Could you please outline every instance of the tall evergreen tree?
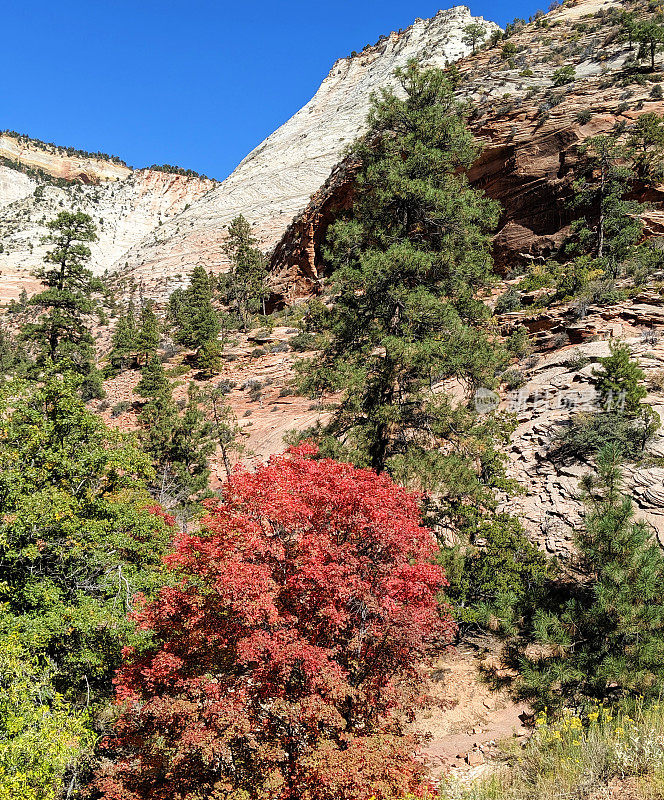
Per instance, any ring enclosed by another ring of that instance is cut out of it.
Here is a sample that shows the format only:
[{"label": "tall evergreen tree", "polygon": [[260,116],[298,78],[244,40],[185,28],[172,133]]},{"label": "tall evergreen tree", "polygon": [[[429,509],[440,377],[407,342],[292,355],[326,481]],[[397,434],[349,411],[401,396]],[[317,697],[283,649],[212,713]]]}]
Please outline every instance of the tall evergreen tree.
[{"label": "tall evergreen tree", "polygon": [[466,109],[455,100],[452,87],[441,70],[420,71],[414,63],[396,73],[404,98],[386,90],[372,105],[368,133],[353,146],[352,155],[360,162],[352,211],[330,227],[324,257],[332,275],[329,285],[335,305],[321,322],[326,340],[322,354],[300,364],[300,388],[314,396],[340,390],[344,393],[329,423],[317,434],[327,451],[378,471],[388,470],[398,480],[414,480],[425,488],[461,494],[480,492],[479,483],[497,480],[499,460],[493,447],[499,436],[500,423],[492,416],[478,417],[470,403],[458,402],[440,388],[444,379],[456,379],[467,390],[467,400],[477,386],[491,386],[501,356],[483,328],[490,312],[477,294],[493,281],[489,234],[498,219],[498,205],[470,186],[464,172],[476,159],[481,149],[466,127]]},{"label": "tall evergreen tree", "polygon": [[635,175],[629,164],[630,150],[620,142],[616,134],[609,134],[594,137],[586,141],[579,151],[585,156],[584,174],[574,184],[575,194],[572,206],[585,210],[584,216],[573,224],[573,241],[568,244],[568,249],[588,255],[598,260],[598,265],[614,278],[618,275],[621,266],[628,257],[641,236],[643,225],[638,215],[644,208],[643,204],[625,199]]},{"label": "tall evergreen tree", "polygon": [[234,307],[239,317],[241,328],[246,331],[250,324],[252,315],[262,310],[265,315],[265,301],[269,293],[267,282],[268,274],[264,256],[258,247],[250,225],[244,216],[240,215],[232,220],[228,228],[228,237],[224,245],[224,250],[230,260],[231,266],[230,272],[220,277],[220,288],[230,305]]},{"label": "tall evergreen tree", "polygon": [[178,408],[173,398],[173,387],[164,370],[162,363],[156,354],[152,354],[142,369],[141,379],[135,391],[147,400],[138,416],[142,427],[141,439],[144,449],[152,459],[156,475],[152,489],[160,503],[176,506],[185,513],[185,523],[190,513],[191,505],[206,494],[209,476],[208,457],[214,449],[211,425],[206,419],[201,407],[202,401],[194,385],[189,386],[187,403],[182,414],[178,414]]},{"label": "tall evergreen tree", "polygon": [[661,178],[662,172],[662,159],[664,155],[664,120],[654,112],[649,112],[639,117],[630,132],[628,143],[631,149],[631,155],[636,167],[638,175],[641,179],[654,180]]},{"label": "tall evergreen tree", "polygon": [[487,28],[479,23],[472,23],[464,27],[462,40],[467,45],[471,46],[473,54],[476,54],[477,46],[480,44],[487,38]]},{"label": "tall evergreen tree", "polygon": [[610,695],[644,694],[656,698],[664,691],[664,603],[661,590],[664,579],[664,554],[646,523],[635,521],[632,500],[621,492],[622,476],[619,448],[610,444],[600,452],[597,461],[597,476],[587,475],[583,482],[587,507],[584,525],[577,533],[577,544],[589,580],[577,585],[558,613],[540,610],[536,618],[535,633],[538,640],[548,646],[549,657],[534,663],[524,658],[524,693],[539,697],[542,704],[556,702],[556,696],[570,702],[585,697],[600,699]]},{"label": "tall evergreen tree", "polygon": [[110,374],[116,375],[129,367],[136,359],[137,330],[134,306],[131,300],[126,310],[119,315],[117,324],[111,339],[111,350],[109,355]]},{"label": "tall evergreen tree", "polygon": [[170,392],[170,383],[167,377],[161,360],[156,353],[151,353],[141,371],[141,378],[135,389],[136,393],[147,399],[153,399],[159,394],[163,392]]},{"label": "tall evergreen tree", "polygon": [[142,305],[138,329],[136,334],[135,347],[137,355],[137,359],[145,364],[158,348],[160,339],[160,326],[152,303],[148,302]]},{"label": "tall evergreen tree", "polygon": [[219,448],[226,475],[230,478],[232,472],[231,453],[241,453],[245,448],[238,440],[241,430],[238,425],[232,409],[225,401],[225,393],[221,387],[217,386],[209,389],[204,392],[201,399],[210,423],[210,433],[213,440]]},{"label": "tall evergreen tree", "polygon": [[54,246],[45,255],[45,265],[34,273],[47,288],[31,298],[29,303],[42,311],[38,322],[25,325],[22,336],[37,348],[37,366],[51,368],[60,373],[71,370],[83,377],[82,391],[86,397],[102,397],[101,379],[96,367],[94,342],[87,319],[100,308],[95,296],[103,291],[103,285],[86,266],[92,255],[87,243],[97,240],[96,228],[90,216],[80,212],[63,211],[47,225],[52,232],[43,239]]},{"label": "tall evergreen tree", "polygon": [[660,14],[652,18],[638,22],[633,28],[633,36],[639,44],[638,58],[642,59],[649,58],[651,71],[655,71],[656,52],[664,47],[664,17]]},{"label": "tall evergreen tree", "polygon": [[189,284],[186,289],[174,292],[170,300],[169,315],[175,326],[175,342],[198,351],[197,357],[203,349],[209,366],[211,352],[215,349],[210,343],[216,341],[221,329],[218,312],[213,305],[212,281],[201,265],[192,270]]}]

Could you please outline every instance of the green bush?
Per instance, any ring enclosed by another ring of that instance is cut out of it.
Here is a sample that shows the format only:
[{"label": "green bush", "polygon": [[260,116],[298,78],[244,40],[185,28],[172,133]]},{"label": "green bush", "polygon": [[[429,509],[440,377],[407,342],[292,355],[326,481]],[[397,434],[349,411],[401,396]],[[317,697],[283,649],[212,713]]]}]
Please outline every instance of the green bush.
[{"label": "green bush", "polygon": [[532,351],[528,331],[525,326],[521,325],[514,329],[507,338],[505,345],[509,353],[519,358],[529,355]]},{"label": "green bush", "polygon": [[568,84],[574,81],[576,77],[575,68],[571,65],[566,65],[554,71],[552,78],[554,86],[560,86]]},{"label": "green bush", "polygon": [[503,46],[501,50],[501,57],[505,60],[512,58],[517,52],[517,47],[513,42],[507,41]]},{"label": "green bush", "polygon": [[112,407],[111,412],[112,417],[115,418],[132,409],[133,405],[130,401],[121,401]]},{"label": "green bush", "polygon": [[495,305],[495,314],[502,314],[520,310],[522,308],[521,293],[514,287],[510,287],[507,291],[498,298]]},{"label": "green bush", "polygon": [[0,800],[54,800],[61,797],[63,778],[81,754],[92,747],[94,740],[87,715],[70,707],[54,689],[47,676],[43,675],[36,662],[21,645],[17,634],[9,633],[0,637]]},{"label": "green bush", "polygon": [[290,338],[288,343],[293,351],[300,352],[316,349],[318,341],[318,338],[314,333],[302,332]]},{"label": "green bush", "polygon": [[508,390],[512,391],[521,388],[526,383],[526,379],[523,373],[518,368],[512,368],[505,371],[502,376],[502,380],[506,385]]},{"label": "green bush", "polygon": [[552,566],[546,556],[531,544],[517,519],[504,512],[471,524],[468,535],[469,543],[441,549],[438,560],[444,566],[449,584],[444,594],[454,605],[454,617],[461,625],[474,624],[498,626],[505,633],[513,632],[517,621],[520,617],[532,615],[537,607],[546,583],[552,573]]}]

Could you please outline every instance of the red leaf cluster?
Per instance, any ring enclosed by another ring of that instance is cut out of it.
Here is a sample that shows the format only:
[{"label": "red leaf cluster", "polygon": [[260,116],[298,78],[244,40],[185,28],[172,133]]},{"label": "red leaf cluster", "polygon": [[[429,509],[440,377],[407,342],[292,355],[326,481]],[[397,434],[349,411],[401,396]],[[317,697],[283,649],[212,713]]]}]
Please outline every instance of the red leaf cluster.
[{"label": "red leaf cluster", "polygon": [[226,484],[222,501],[211,505],[199,532],[180,536],[168,563],[182,574],[180,585],[162,589],[157,599],[135,614],[140,627],[152,633],[152,645],[143,653],[128,653],[117,677],[117,699],[123,708],[108,746],[110,759],[97,784],[105,800],[197,800],[201,798],[296,800],[362,800],[369,797],[388,798],[421,784],[421,768],[413,757],[414,741],[403,733],[403,724],[422,696],[421,668],[431,654],[449,642],[454,630],[447,607],[436,602],[445,581],[441,568],[431,563],[435,543],[431,532],[419,524],[418,497],[382,476],[329,460],[316,460],[307,445],[273,458],[254,472],[239,471]]}]

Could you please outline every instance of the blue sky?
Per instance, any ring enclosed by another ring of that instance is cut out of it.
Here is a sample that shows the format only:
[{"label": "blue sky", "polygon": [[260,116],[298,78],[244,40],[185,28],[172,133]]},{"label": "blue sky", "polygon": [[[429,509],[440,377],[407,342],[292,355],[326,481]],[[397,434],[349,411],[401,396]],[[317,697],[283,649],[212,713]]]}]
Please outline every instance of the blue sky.
[{"label": "blue sky", "polygon": [[[440,8],[451,7],[442,0],[335,0],[233,2],[205,0],[3,0],[3,78],[0,87],[0,129],[12,129],[59,144],[116,154],[135,167],[168,162],[222,179],[246,154],[309,100],[335,60],[376,41],[380,35],[409,25],[416,17],[429,18]],[[527,17],[541,7],[536,0],[478,0],[469,4],[473,13],[504,24],[517,16]]]}]

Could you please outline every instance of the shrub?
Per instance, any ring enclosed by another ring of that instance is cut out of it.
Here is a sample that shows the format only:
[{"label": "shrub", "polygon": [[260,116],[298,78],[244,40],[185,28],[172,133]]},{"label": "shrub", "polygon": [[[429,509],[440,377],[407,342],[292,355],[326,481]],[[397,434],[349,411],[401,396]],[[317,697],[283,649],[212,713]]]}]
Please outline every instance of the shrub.
[{"label": "shrub", "polygon": [[444,568],[449,584],[446,594],[454,604],[454,618],[461,624],[477,624],[494,627],[497,616],[502,621],[500,627],[504,633],[514,633],[516,620],[524,615],[529,617],[534,614],[553,568],[544,554],[531,544],[518,520],[508,514],[501,513],[473,522],[466,534],[469,544],[441,548],[438,560]]},{"label": "shrub", "polygon": [[317,337],[314,333],[302,332],[290,338],[289,343],[291,349],[297,352],[306,351],[315,349],[317,345]]},{"label": "shrub", "polygon": [[263,383],[258,380],[250,380],[245,383],[244,388],[249,394],[251,401],[254,402],[258,401],[262,395]]},{"label": "shrub", "polygon": [[399,716],[412,711],[421,695],[420,668],[453,634],[454,627],[436,599],[445,582],[442,568],[431,563],[435,549],[432,532],[419,525],[418,497],[373,472],[310,457],[316,449],[306,445],[274,458],[255,472],[239,471],[227,481],[221,502],[211,503],[199,533],[181,536],[168,564],[182,575],[179,586],[166,589],[135,616],[140,627],[152,636],[145,650],[128,654],[116,680],[120,714],[109,746],[116,763],[109,763],[97,784],[105,800],[128,797],[164,800],[177,796],[208,797],[225,795],[254,800],[306,797],[312,800],[352,800],[372,794],[379,800],[394,797],[422,785],[423,767],[413,758],[413,738],[400,734]]},{"label": "shrub", "polygon": [[523,373],[519,370],[515,368],[511,368],[503,373],[502,380],[510,391],[520,388],[526,383],[526,379]]},{"label": "shrub", "polygon": [[560,86],[568,84],[574,81],[576,76],[575,68],[571,65],[566,65],[554,71],[552,78],[554,86]]},{"label": "shrub", "polygon": [[592,116],[590,109],[582,109],[576,116],[576,122],[582,125],[587,124],[591,120]]},{"label": "shrub", "polygon": [[133,406],[131,402],[125,400],[119,402],[111,408],[111,417],[116,418],[123,414],[132,409]]},{"label": "shrub", "polygon": [[528,329],[524,326],[520,325],[510,334],[505,343],[508,352],[520,359],[521,358],[530,354],[532,350],[529,338]]},{"label": "shrub", "polygon": [[16,634],[8,634],[0,638],[0,800],[55,800],[65,795],[60,793],[64,776],[82,752],[92,747],[94,737],[89,728],[87,715],[67,705],[38,667],[37,663],[21,645]]},{"label": "shrub", "polygon": [[218,392],[225,396],[229,394],[236,386],[236,382],[228,379],[222,379],[216,384],[216,388]]},{"label": "shrub", "polygon": [[451,779],[443,785],[439,800],[559,800],[565,798],[627,796],[640,800],[655,800],[660,797],[664,773],[661,743],[664,738],[664,703],[647,704],[639,700],[630,711],[592,704],[581,710],[566,709],[560,716],[542,711],[536,718],[534,732],[525,745],[516,747],[509,741],[503,745],[502,762],[509,764],[490,777],[474,781],[471,788],[464,788]]},{"label": "shrub", "polygon": [[514,287],[510,287],[507,291],[498,298],[495,305],[495,314],[502,314],[520,310],[522,308],[521,293]]},{"label": "shrub", "polygon": [[517,52],[517,46],[513,42],[507,41],[503,46],[501,50],[501,57],[505,60],[512,58]]},{"label": "shrub", "polygon": [[578,371],[587,366],[590,362],[590,358],[580,350],[577,349],[572,352],[565,362],[565,365],[574,371]]}]

